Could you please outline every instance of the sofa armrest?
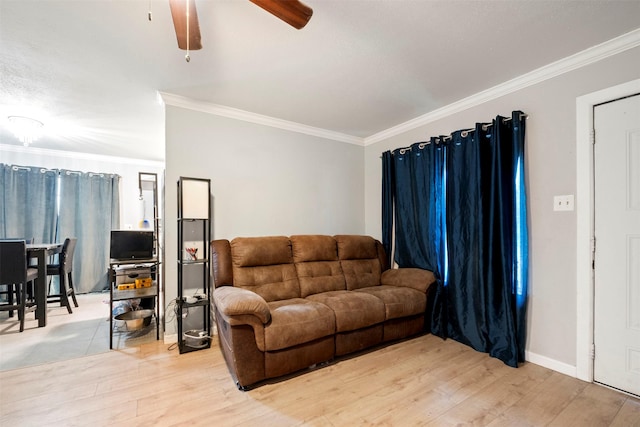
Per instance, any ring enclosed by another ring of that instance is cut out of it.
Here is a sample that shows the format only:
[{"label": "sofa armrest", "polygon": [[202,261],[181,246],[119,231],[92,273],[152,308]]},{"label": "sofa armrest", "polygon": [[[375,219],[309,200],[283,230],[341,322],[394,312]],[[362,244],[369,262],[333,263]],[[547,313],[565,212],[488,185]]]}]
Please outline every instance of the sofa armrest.
[{"label": "sofa armrest", "polygon": [[269,308],[265,300],[257,294],[248,290],[231,286],[222,286],[215,289],[213,293],[213,301],[219,313],[228,318],[251,315],[257,317],[263,325],[270,321],[271,317]]},{"label": "sofa armrest", "polygon": [[400,268],[396,269],[390,269],[383,272],[381,276],[381,284],[383,285],[400,286],[409,287],[426,293],[429,288],[435,281],[435,276],[431,271],[417,268]]}]

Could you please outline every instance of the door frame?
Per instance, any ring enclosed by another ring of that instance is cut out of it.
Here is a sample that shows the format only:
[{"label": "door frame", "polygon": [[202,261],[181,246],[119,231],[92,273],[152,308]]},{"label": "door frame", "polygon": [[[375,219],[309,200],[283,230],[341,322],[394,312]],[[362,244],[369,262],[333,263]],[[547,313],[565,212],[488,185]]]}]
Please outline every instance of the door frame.
[{"label": "door frame", "polygon": [[594,276],[592,266],[592,248],[594,236],[594,211],[595,207],[594,188],[594,161],[592,141],[594,137],[594,106],[606,102],[638,93],[640,93],[640,78],[576,98],[576,225],[577,229],[576,252],[576,290],[577,308],[576,359],[576,377],[584,381],[593,382],[593,360],[592,355],[594,339]]}]

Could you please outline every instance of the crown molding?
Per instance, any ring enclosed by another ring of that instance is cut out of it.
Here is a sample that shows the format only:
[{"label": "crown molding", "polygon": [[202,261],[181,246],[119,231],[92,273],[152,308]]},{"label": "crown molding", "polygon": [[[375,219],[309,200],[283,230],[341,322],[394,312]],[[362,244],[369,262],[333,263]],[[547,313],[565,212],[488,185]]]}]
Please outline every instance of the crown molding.
[{"label": "crown molding", "polygon": [[40,155],[48,157],[55,157],[75,159],[99,161],[122,164],[129,164],[141,166],[147,166],[161,168],[165,168],[165,162],[145,159],[141,159],[95,154],[38,148],[32,146],[28,147],[6,144],[0,144],[0,152],[12,152],[33,155]]},{"label": "crown molding", "polygon": [[353,136],[337,132],[272,117],[234,108],[203,101],[196,100],[182,96],[164,92],[159,92],[165,104],[173,106],[197,111],[257,124],[332,140],[342,142],[363,146],[365,142],[363,138]]},{"label": "crown molding", "polygon": [[272,127],[337,141],[363,146],[370,145],[479,105],[563,74],[599,61],[627,50],[640,46],[640,28],[557,61],[505,82],[425,114],[364,138],[359,137],[258,114],[243,110],[193,99],[182,96],[164,92],[158,92],[165,104]]},{"label": "crown molding", "polygon": [[486,102],[517,91],[574,70],[588,65],[630,49],[640,46],[640,28],[557,61],[510,80],[428,113],[372,135],[364,138],[364,145],[367,146],[414,129],[448,116],[482,104]]}]

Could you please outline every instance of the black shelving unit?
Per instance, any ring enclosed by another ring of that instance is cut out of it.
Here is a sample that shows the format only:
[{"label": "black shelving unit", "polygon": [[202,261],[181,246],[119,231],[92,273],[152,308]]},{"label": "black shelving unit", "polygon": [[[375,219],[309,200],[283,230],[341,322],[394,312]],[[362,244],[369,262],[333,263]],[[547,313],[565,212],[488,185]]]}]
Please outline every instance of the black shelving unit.
[{"label": "black shelving unit", "polygon": [[[114,323],[113,308],[114,303],[125,300],[140,299],[153,299],[153,321],[155,325],[156,335],[156,340],[159,340],[159,333],[160,329],[159,320],[159,277],[157,273],[159,262],[157,258],[149,259],[125,260],[110,260],[109,268],[110,286],[110,306],[109,310],[110,334],[109,348],[113,349],[113,336],[114,332],[130,332],[127,330],[116,330]],[[152,287],[141,288],[122,290],[117,289],[119,283],[133,282],[136,278],[148,278],[152,278]]]},{"label": "black shelving unit", "polygon": [[210,257],[209,243],[211,231],[210,219],[211,213],[210,179],[180,177],[178,181],[178,272],[178,295],[176,300],[179,353],[185,353],[210,347],[211,340],[210,303]]}]

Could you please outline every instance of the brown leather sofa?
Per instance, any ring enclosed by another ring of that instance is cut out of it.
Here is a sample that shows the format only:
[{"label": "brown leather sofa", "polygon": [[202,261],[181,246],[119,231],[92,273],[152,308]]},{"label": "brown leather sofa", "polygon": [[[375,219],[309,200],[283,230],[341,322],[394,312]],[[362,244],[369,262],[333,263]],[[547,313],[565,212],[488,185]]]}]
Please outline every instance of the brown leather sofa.
[{"label": "brown leather sofa", "polygon": [[347,235],[332,236],[320,235],[300,235],[288,237],[253,237],[211,241],[212,265],[215,287],[212,300],[221,350],[238,388],[243,390],[266,379],[278,377],[370,347],[422,333],[424,329],[428,289],[435,279],[431,272],[419,269],[388,269],[382,244],[371,237]]}]

